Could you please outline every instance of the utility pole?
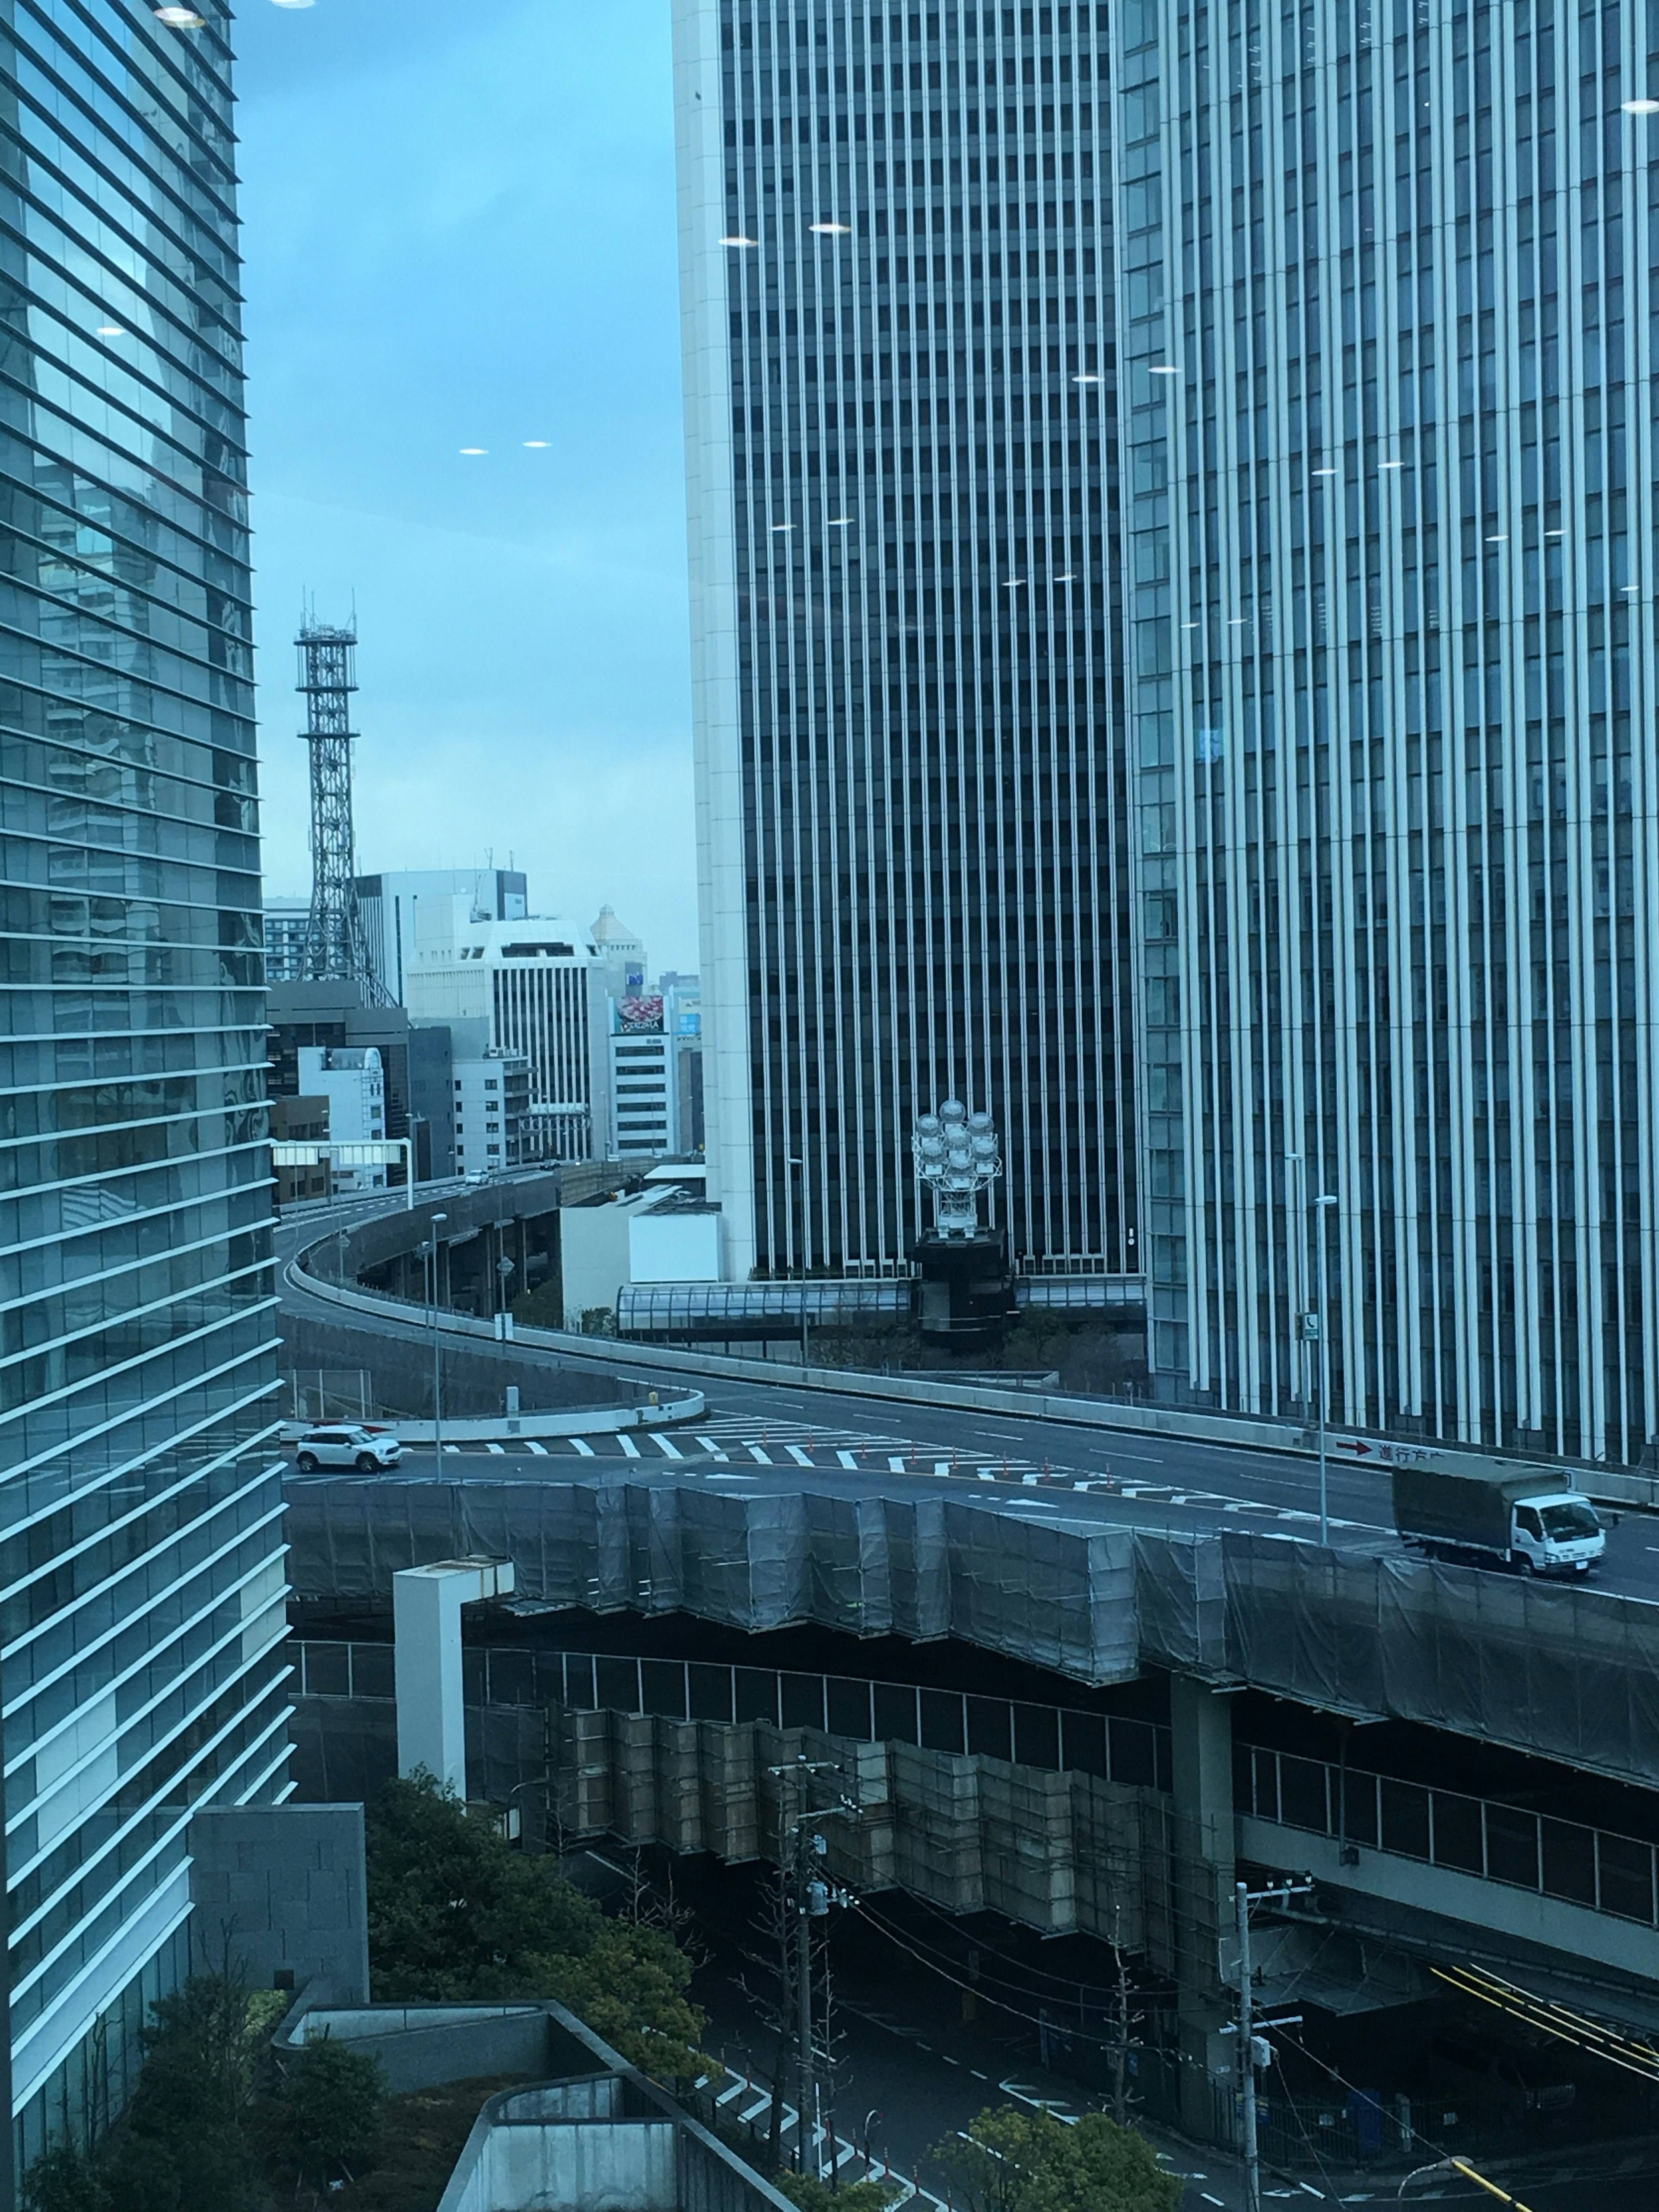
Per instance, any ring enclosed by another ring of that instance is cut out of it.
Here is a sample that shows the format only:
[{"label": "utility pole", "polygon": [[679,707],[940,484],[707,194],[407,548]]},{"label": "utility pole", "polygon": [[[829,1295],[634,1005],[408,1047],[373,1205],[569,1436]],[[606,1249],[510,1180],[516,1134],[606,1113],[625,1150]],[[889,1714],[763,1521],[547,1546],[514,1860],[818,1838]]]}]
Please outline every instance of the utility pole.
[{"label": "utility pole", "polygon": [[1326,1308],[1325,1219],[1327,1212],[1338,1206],[1340,1201],[1334,1194],[1322,1194],[1316,1200],[1318,1334],[1314,1350],[1318,1367],[1318,1468],[1320,1543],[1325,1548],[1329,1541],[1327,1446],[1328,1405],[1329,1375]]},{"label": "utility pole", "polygon": [[1241,1881],[1236,1884],[1237,1924],[1239,1948],[1240,2001],[1238,2029],[1243,2094],[1243,2124],[1246,2212],[1261,2212],[1261,2206],[1249,1911],[1250,1899],[1247,1883]]},{"label": "utility pole", "polygon": [[[1241,2079],[1243,2155],[1245,2168],[1245,2212],[1262,2212],[1256,2072],[1261,2066],[1272,2063],[1272,2047],[1257,2034],[1254,2003],[1250,1910],[1254,1905],[1312,1893],[1313,1883],[1287,1884],[1255,1893],[1241,1880],[1235,1887],[1240,1990],[1239,2017],[1231,2032],[1237,2035]],[[1298,2024],[1301,2015],[1287,2015],[1260,2025],[1284,2027]]]},{"label": "utility pole", "polygon": [[837,1761],[810,1761],[803,1757],[768,1771],[786,1784],[793,1779],[801,1792],[792,1816],[786,1814],[784,1795],[780,1795],[780,1864],[786,1875],[787,1906],[796,1915],[794,1972],[796,2068],[798,2081],[798,2163],[803,2176],[809,2173],[808,2158],[815,2152],[814,2127],[817,2100],[817,2069],[813,2026],[812,1954],[813,1922],[827,1917],[832,1901],[850,1902],[845,1893],[833,1893],[828,1882],[812,1871],[812,1861],[824,1852],[823,1839],[812,1832],[811,1825],[821,1820],[857,1814],[857,1804],[845,1797],[837,1804],[810,1811],[805,1803],[808,1778],[821,1773],[840,1773]]},{"label": "utility pole", "polygon": [[438,1212],[430,1216],[432,1279],[434,1430],[434,1453],[441,1469],[442,1448],[441,1430],[439,1244],[438,1230],[447,1219],[447,1212]]}]

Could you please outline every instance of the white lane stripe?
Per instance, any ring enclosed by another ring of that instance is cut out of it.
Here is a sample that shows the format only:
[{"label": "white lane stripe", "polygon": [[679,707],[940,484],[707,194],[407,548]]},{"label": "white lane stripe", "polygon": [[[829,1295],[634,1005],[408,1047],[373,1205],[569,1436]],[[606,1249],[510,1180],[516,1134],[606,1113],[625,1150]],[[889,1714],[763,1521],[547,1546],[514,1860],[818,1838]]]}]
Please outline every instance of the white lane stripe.
[{"label": "white lane stripe", "polygon": [[671,1438],[662,1433],[653,1431],[651,1439],[663,1455],[671,1460],[678,1461],[682,1459],[683,1455]]},{"label": "white lane stripe", "polygon": [[574,1451],[581,1455],[592,1457],[596,1455],[593,1447],[583,1438],[573,1436],[569,1440]]},{"label": "white lane stripe", "polygon": [[809,1454],[799,1446],[794,1444],[791,1444],[787,1447],[790,1457],[802,1467],[811,1468],[814,1464]]},{"label": "white lane stripe", "polygon": [[547,1449],[544,1444],[535,1439],[526,1439],[526,1450],[531,1454],[538,1456],[548,1456]]},{"label": "white lane stripe", "polygon": [[637,1445],[629,1435],[618,1432],[617,1440],[623,1455],[635,1460],[640,1459],[641,1455]]}]

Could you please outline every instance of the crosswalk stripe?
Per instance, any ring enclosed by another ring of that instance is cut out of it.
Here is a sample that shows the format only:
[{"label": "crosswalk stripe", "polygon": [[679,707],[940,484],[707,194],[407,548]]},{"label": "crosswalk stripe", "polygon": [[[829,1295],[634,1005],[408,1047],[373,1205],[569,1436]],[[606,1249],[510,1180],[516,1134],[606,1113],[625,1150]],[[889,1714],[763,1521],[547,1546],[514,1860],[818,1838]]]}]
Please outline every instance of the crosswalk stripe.
[{"label": "crosswalk stripe", "polygon": [[718,1445],[713,1436],[698,1434],[695,1440],[710,1456],[724,1462],[728,1455]]},{"label": "crosswalk stripe", "polygon": [[661,1454],[671,1460],[678,1461],[682,1459],[683,1455],[671,1438],[660,1432],[653,1431],[652,1439]]},{"label": "crosswalk stripe", "polygon": [[592,1446],[581,1437],[573,1437],[569,1440],[574,1451],[582,1455],[591,1457],[597,1455]]},{"label": "crosswalk stripe", "polygon": [[641,1455],[637,1445],[629,1435],[619,1432],[617,1437],[623,1455],[635,1460],[640,1459]]},{"label": "crosswalk stripe", "polygon": [[486,1448],[489,1453],[496,1455],[503,1455],[505,1449],[500,1443],[492,1442],[486,1444]]},{"label": "crosswalk stripe", "polygon": [[757,1444],[750,1443],[745,1446],[751,1458],[763,1464],[770,1465],[774,1463],[769,1453]]},{"label": "crosswalk stripe", "polygon": [[808,1453],[797,1445],[791,1444],[787,1447],[789,1455],[799,1466],[810,1468],[815,1464]]},{"label": "crosswalk stripe", "polygon": [[532,1455],[541,1456],[548,1455],[546,1445],[533,1438],[526,1440],[526,1449]]},{"label": "crosswalk stripe", "polygon": [[848,1449],[842,1449],[837,1450],[836,1455],[838,1462],[844,1468],[856,1471],[857,1462],[853,1452]]}]

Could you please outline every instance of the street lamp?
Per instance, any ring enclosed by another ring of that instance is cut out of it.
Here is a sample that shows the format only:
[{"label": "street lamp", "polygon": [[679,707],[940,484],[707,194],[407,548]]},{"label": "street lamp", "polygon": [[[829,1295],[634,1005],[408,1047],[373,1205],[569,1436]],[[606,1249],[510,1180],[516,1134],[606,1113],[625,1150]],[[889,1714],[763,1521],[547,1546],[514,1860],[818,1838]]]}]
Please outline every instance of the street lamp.
[{"label": "street lamp", "polygon": [[435,1212],[429,1218],[431,1252],[431,1277],[433,1331],[434,1453],[441,1464],[441,1341],[439,1322],[439,1227],[448,1220],[446,1212]]},{"label": "street lamp", "polygon": [[1327,1443],[1328,1402],[1329,1375],[1326,1319],[1325,1258],[1325,1222],[1327,1211],[1340,1206],[1339,1197],[1326,1193],[1316,1198],[1316,1327],[1315,1346],[1318,1365],[1318,1455],[1320,1540],[1322,1547],[1328,1546],[1328,1509]]},{"label": "street lamp", "polygon": [[799,1171],[800,1212],[800,1239],[799,1245],[802,1291],[800,1315],[801,1334],[801,1356],[804,1375],[808,1364],[807,1261],[808,1204],[805,1176],[806,1163],[804,1158],[794,1156],[785,1156],[789,1168]]}]

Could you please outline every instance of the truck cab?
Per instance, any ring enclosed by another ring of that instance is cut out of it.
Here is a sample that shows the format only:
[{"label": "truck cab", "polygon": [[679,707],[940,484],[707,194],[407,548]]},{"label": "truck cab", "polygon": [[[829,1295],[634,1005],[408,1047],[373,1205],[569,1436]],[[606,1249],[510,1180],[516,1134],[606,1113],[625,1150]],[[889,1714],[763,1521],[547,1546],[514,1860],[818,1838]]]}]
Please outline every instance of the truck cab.
[{"label": "truck cab", "polygon": [[1510,1546],[1513,1563],[1534,1572],[1583,1574],[1605,1549],[1605,1535],[1595,1508],[1580,1494],[1565,1492],[1517,1501],[1513,1507]]}]

